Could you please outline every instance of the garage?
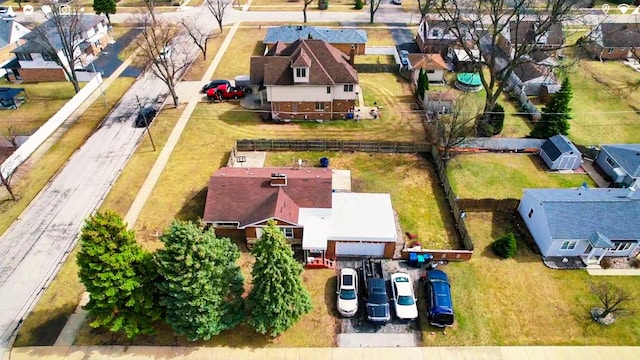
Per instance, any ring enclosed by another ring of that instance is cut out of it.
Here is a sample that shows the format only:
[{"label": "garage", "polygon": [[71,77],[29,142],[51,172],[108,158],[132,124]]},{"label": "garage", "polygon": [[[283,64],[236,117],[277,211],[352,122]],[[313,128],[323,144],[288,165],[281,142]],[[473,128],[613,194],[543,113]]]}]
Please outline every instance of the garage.
[{"label": "garage", "polygon": [[336,256],[370,256],[383,257],[386,243],[378,243],[346,242],[336,242],[335,252]]}]

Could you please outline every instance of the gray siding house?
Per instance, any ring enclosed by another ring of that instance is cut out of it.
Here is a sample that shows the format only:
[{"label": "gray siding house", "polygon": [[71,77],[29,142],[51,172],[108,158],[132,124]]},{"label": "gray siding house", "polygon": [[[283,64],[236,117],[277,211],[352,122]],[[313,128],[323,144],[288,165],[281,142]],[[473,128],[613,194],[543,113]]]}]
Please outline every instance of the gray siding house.
[{"label": "gray siding house", "polygon": [[551,170],[574,170],[580,167],[582,163],[582,158],[581,154],[575,145],[565,136],[558,134],[545,141],[540,150],[540,155],[544,161]]},{"label": "gray siding house", "polygon": [[637,222],[640,217],[640,192],[633,189],[589,188],[581,187],[577,189],[525,189],[517,211],[522,218],[544,257],[580,257],[586,265],[599,263],[604,256],[631,256],[637,250],[640,239],[640,227]]},{"label": "gray siding house", "polygon": [[602,145],[601,150],[596,159],[596,163],[603,169],[615,184],[620,184],[627,188],[638,184],[638,180],[640,177],[640,144],[615,144],[613,145]]}]

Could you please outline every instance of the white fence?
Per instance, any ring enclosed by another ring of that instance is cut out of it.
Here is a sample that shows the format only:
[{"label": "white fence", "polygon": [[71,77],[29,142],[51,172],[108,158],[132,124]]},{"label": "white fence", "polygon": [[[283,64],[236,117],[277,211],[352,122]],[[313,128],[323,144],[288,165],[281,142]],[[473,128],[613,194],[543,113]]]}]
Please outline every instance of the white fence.
[{"label": "white fence", "polygon": [[99,87],[102,82],[102,78],[98,72],[96,76],[83,87],[80,92],[71,99],[54,115],[33,134],[11,155],[0,165],[0,170],[5,179],[9,178],[21,164],[25,162],[38,148],[42,144],[50,137],[85,100]]}]

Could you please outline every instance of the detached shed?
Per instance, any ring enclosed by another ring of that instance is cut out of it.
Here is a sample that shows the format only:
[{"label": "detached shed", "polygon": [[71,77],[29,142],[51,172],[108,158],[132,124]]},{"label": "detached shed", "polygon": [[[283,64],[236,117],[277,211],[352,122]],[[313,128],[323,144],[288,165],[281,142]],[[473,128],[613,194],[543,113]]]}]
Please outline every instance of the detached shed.
[{"label": "detached shed", "polygon": [[581,154],[575,145],[565,136],[558,134],[548,139],[542,146],[540,151],[540,155],[547,165],[552,170],[574,170],[581,166],[582,160]]}]

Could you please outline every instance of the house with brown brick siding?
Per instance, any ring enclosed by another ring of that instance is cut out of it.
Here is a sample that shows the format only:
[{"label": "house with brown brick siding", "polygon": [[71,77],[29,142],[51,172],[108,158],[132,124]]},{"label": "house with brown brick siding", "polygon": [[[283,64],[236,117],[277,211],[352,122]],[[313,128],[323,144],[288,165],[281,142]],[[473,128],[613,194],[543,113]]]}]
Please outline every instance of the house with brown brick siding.
[{"label": "house with brown brick siding", "polygon": [[439,53],[443,56],[451,57],[455,48],[461,45],[456,34],[464,34],[465,41],[467,41],[467,45],[472,47],[472,41],[474,32],[473,23],[467,20],[460,21],[453,26],[448,22],[443,20],[438,14],[427,14],[421,19],[415,39],[417,45],[421,52],[426,53]]},{"label": "house with brown brick siding", "polygon": [[4,66],[8,65],[15,57],[11,51],[25,42],[22,38],[31,31],[13,18],[2,18],[0,21],[0,76],[4,76],[6,73]]},{"label": "house with brown brick siding", "polygon": [[614,60],[630,58],[634,55],[640,56],[640,24],[636,23],[602,23],[595,28],[586,41],[585,47],[594,59],[607,60]]},{"label": "house with brown brick siding", "polygon": [[350,55],[351,49],[355,49],[357,55],[361,55],[365,54],[367,39],[367,35],[365,30],[356,29],[328,28],[300,25],[292,25],[288,26],[272,27],[267,30],[263,43],[265,46],[265,53],[278,43],[288,45],[300,39],[311,39],[324,40],[345,54]]},{"label": "house with brown brick siding", "polygon": [[250,81],[258,97],[270,104],[271,115],[274,120],[286,121],[297,120],[320,120],[345,119],[353,116],[358,80],[358,75],[353,65],[354,51],[351,56],[347,56],[324,40],[308,39],[300,39],[287,46],[282,43],[277,43],[263,56],[252,56],[250,67]]},{"label": "house with brown brick siding", "polygon": [[310,262],[314,259],[334,259],[338,256],[367,256],[392,258],[398,236],[390,194],[356,193],[334,191],[332,183],[333,170],[328,168],[236,168],[224,167],[215,172],[210,179],[203,218],[204,222],[214,228],[217,235],[246,240],[248,246],[255,244],[261,237],[263,229],[271,219],[276,222],[292,246],[303,250],[305,261]]},{"label": "house with brown brick siding", "polygon": [[[30,33],[23,37],[25,43],[12,50],[17,60],[10,67],[12,74],[11,80],[19,80],[27,82],[52,81],[67,81],[67,76],[62,66],[69,68],[67,58],[64,54],[61,38],[51,19],[36,28]],[[73,24],[80,30],[75,39],[76,63],[70,65],[77,69],[89,65],[108,43],[113,40],[109,33],[106,18],[102,16],[92,15],[77,15],[78,24]],[[68,16],[70,20],[76,16]],[[44,40],[45,35],[48,41]]]}]

